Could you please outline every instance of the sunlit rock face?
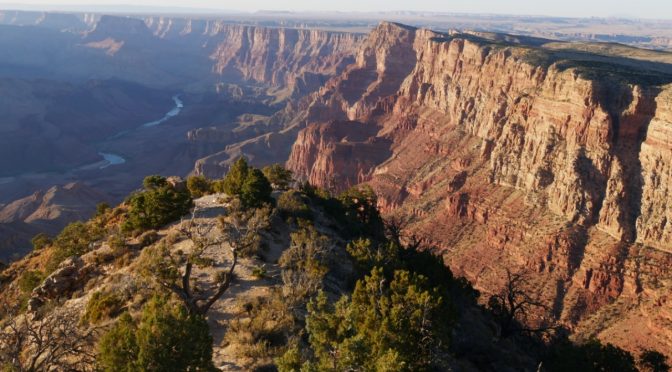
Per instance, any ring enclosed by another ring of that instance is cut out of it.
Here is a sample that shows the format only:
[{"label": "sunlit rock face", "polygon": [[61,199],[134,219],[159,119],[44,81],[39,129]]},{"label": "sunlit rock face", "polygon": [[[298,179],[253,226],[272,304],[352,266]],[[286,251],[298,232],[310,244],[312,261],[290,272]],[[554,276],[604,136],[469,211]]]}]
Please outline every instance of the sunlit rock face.
[{"label": "sunlit rock face", "polygon": [[[633,350],[642,345],[670,351],[670,314],[663,309],[670,295],[672,239],[672,198],[668,187],[672,171],[672,88],[666,75],[627,69],[622,59],[612,65],[594,62],[586,55],[575,61],[539,48],[495,43],[467,35],[443,34],[383,22],[364,42],[354,63],[315,94],[305,113],[307,127],[300,132],[287,165],[299,176],[325,188],[340,189],[365,181],[375,188],[386,213],[407,218],[410,228],[443,250],[447,264],[487,293],[502,286],[505,269],[531,271],[540,295],[547,300],[553,316],[577,331],[577,337],[595,335]],[[618,311],[619,316],[606,321],[608,311]]]}]

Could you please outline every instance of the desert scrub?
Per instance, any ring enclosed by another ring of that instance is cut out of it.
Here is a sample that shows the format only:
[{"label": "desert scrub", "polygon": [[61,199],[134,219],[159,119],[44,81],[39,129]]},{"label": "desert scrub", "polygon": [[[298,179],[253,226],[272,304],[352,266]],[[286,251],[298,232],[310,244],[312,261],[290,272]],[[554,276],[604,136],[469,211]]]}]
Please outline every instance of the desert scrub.
[{"label": "desert scrub", "polygon": [[33,289],[40,285],[45,278],[45,276],[39,269],[34,271],[27,271],[22,274],[18,281],[19,287],[22,293],[29,293],[33,291]]},{"label": "desert scrub", "polygon": [[248,361],[245,367],[251,370],[272,363],[274,358],[278,357],[284,353],[288,342],[297,329],[295,321],[278,290],[274,290],[269,297],[258,297],[241,300],[238,304],[238,316],[229,322],[229,327],[223,343],[232,348],[237,356]]},{"label": "desert scrub", "polygon": [[266,277],[267,275],[267,271],[264,265],[260,265],[262,266],[257,266],[252,269],[252,274],[255,278],[260,279],[262,279]]},{"label": "desert scrub", "polygon": [[93,243],[99,240],[104,236],[105,230],[93,223],[75,222],[65,227],[54,240],[53,245],[53,250],[46,269],[47,273],[51,273],[57,269],[61,262],[73,256],[80,256],[92,249]]},{"label": "desert scrub", "polygon": [[116,294],[98,291],[93,293],[87,304],[85,312],[81,319],[83,324],[96,324],[104,320],[111,319],[120,314],[125,302],[122,297]]},{"label": "desert scrub", "polygon": [[300,192],[293,190],[289,190],[280,195],[277,201],[277,207],[283,219],[287,220],[290,218],[312,220],[313,218],[312,212],[310,208],[307,204],[304,197]]}]

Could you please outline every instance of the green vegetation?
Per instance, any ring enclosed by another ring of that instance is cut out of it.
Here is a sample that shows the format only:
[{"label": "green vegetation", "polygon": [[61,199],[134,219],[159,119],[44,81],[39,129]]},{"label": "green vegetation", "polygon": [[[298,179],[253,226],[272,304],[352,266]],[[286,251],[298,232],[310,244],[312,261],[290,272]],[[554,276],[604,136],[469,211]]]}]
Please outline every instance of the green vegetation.
[{"label": "green vegetation", "polygon": [[33,237],[31,241],[34,250],[40,250],[52,244],[53,240],[47,235],[43,233],[40,233]]},{"label": "green vegetation", "polygon": [[353,187],[341,193],[335,197],[325,190],[317,188],[307,183],[303,183],[299,189],[302,194],[313,202],[315,206],[322,208],[336,223],[340,231],[345,237],[355,239],[359,237],[370,237],[374,239],[384,239],[384,225],[383,220],[377,208],[377,198],[370,186],[359,186]]},{"label": "green vegetation", "polygon": [[233,165],[221,183],[217,185],[218,191],[224,192],[229,195],[238,197],[245,207],[259,207],[266,203],[272,203],[271,195],[272,189],[270,182],[259,169],[249,166],[245,158],[240,157]]},{"label": "green vegetation", "polygon": [[40,285],[45,278],[44,273],[38,270],[32,271],[25,271],[19,278],[18,283],[20,291],[24,294],[30,294],[34,289]]},{"label": "green vegetation", "polygon": [[290,218],[298,219],[311,220],[313,219],[313,214],[311,209],[307,203],[304,196],[301,192],[294,190],[289,190],[279,195],[277,202],[277,208],[283,218],[286,220]]},{"label": "green vegetation", "polygon": [[413,371],[431,370],[440,367],[442,352],[447,351],[451,318],[438,289],[428,285],[427,278],[404,270],[395,271],[393,279],[388,283],[381,268],[372,269],[371,275],[358,282],[351,297],[343,297],[332,306],[323,293],[308,305],[307,329],[314,358],[305,364],[321,371],[365,370],[370,371],[380,370]]},{"label": "green vegetation", "polygon": [[[257,278],[267,278],[264,254],[277,252],[264,249],[269,241],[286,244],[277,262],[280,274],[274,269],[265,284],[278,280],[262,297],[238,299],[238,310],[227,322],[223,342],[246,370],[313,371],[427,371],[450,369],[455,359],[477,369],[508,362],[523,370],[543,360],[542,371],[668,371],[664,355],[646,350],[636,362],[631,353],[594,340],[583,344],[572,343],[552,326],[537,333],[524,329],[524,314],[536,301],[527,295],[523,277],[509,273],[509,291],[491,296],[488,307],[479,305],[478,294],[465,279],[455,278],[440,256],[414,236],[407,236],[398,221],[383,221],[377,207],[376,195],[370,187],[355,187],[335,196],[304,183],[299,190],[290,189],[279,195],[276,209],[272,205],[270,180],[279,174],[288,179],[279,166],[267,167],[264,174],[240,158],[224,179],[214,184],[202,177],[191,178],[183,189],[160,176],[146,177],[143,190],[129,197],[124,206],[111,211],[107,208],[91,221],[72,223],[51,242],[46,236],[33,239],[42,247],[52,246],[48,267],[51,271],[64,259],[89,252],[97,242],[106,240],[111,248],[111,259],[140,256],[136,266],[141,274],[153,283],[135,304],[145,302],[141,315],[124,312],[128,298],[103,290],[92,294],[79,325],[91,327],[112,319],[111,329],[98,342],[97,368],[102,371],[212,371],[212,338],[205,318],[212,306],[235,284],[238,258],[245,257],[255,261],[251,274]],[[154,230],[187,214],[194,198],[214,190],[230,193],[226,214],[217,218],[217,223],[199,224],[197,219],[186,220],[173,229],[173,238],[163,238]],[[29,294],[45,277],[41,271],[26,271],[17,282],[22,293]],[[177,241],[190,241],[193,247],[182,250],[172,245]],[[511,350],[521,355],[501,356]],[[464,351],[476,345],[477,352]],[[124,233],[133,232],[136,238],[130,238]],[[503,300],[513,298],[512,305]],[[275,218],[276,210],[283,218]]]},{"label": "green vegetation", "polygon": [[187,178],[187,188],[193,198],[199,198],[205,195],[212,193],[213,189],[212,183],[203,176],[192,176]]},{"label": "green vegetation", "polygon": [[49,274],[58,268],[59,264],[68,258],[75,256],[80,256],[92,249],[92,244],[97,241],[103,238],[104,234],[104,229],[99,226],[93,220],[88,222],[74,222],[65,227],[58,236],[54,239],[53,244],[54,250],[47,265],[46,269]]},{"label": "green vegetation", "polygon": [[248,366],[247,370],[257,370],[273,366],[273,356],[280,355],[291,338],[297,331],[295,320],[288,308],[281,292],[274,290],[269,296],[259,297],[240,301],[239,306],[240,315],[231,321],[225,337],[225,344],[232,346],[237,357],[253,359],[255,361]]},{"label": "green vegetation", "polygon": [[109,205],[109,204],[103,202],[96,205],[96,216],[103,216],[111,209]]},{"label": "green vegetation", "polygon": [[104,320],[112,318],[119,314],[124,305],[124,300],[119,295],[112,293],[106,293],[98,291],[93,293],[87,304],[85,312],[82,318],[82,322],[86,324],[96,324]]},{"label": "green vegetation", "polygon": [[267,166],[262,169],[262,171],[265,176],[270,182],[274,189],[283,190],[287,190],[293,182],[293,175],[292,171],[288,170],[279,164],[272,164],[274,165]]},{"label": "green vegetation", "polygon": [[323,280],[329,269],[329,251],[331,244],[330,240],[325,236],[320,234],[312,225],[306,224],[297,231],[290,234],[291,242],[290,247],[284,251],[278,262],[283,272],[282,276],[283,282],[283,291],[287,296],[287,302],[289,306],[295,309],[303,308],[309,299],[321,289]]},{"label": "green vegetation", "polygon": [[153,297],[144,307],[141,319],[136,323],[128,313],[124,314],[110,331],[101,338],[98,349],[98,366],[101,371],[215,371],[212,361],[212,340],[207,323],[203,317],[188,314],[183,306],[173,303],[163,297]]},{"label": "green vegetation", "polygon": [[143,183],[145,190],[131,195],[125,202],[129,208],[126,221],[123,226],[124,231],[138,233],[149,229],[161,227],[178,219],[188,213],[193,203],[190,195],[187,190],[182,190],[169,184],[165,178],[160,176],[147,176]]},{"label": "green vegetation", "polygon": [[255,278],[260,279],[262,279],[266,277],[267,275],[267,271],[265,267],[263,266],[257,266],[252,269],[252,274]]}]

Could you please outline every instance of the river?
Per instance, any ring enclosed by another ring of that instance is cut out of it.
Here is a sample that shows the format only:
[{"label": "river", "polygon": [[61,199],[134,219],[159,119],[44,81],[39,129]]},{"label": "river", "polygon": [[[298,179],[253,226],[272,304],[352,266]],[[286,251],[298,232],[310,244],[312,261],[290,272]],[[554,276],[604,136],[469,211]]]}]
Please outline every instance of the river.
[{"label": "river", "polygon": [[[137,129],[122,131],[108,138],[107,140],[117,139],[126,135],[134,131],[157,126],[179,115],[184,107],[184,104],[179,95],[172,96],[175,106],[161,118],[157,120],[145,123],[136,128]],[[78,168],[78,170],[104,169],[113,166],[120,165],[126,163],[126,159],[119,155],[110,153],[99,152],[99,155],[103,157],[104,160]]]}]

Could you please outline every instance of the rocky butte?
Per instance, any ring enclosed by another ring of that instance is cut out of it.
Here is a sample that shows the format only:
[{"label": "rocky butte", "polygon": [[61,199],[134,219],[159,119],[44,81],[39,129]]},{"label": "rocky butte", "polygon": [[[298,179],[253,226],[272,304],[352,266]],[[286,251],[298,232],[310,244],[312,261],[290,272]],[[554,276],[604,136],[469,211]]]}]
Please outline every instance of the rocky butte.
[{"label": "rocky butte", "polygon": [[314,94],[297,120],[302,126],[287,164],[296,174],[319,186],[339,190],[351,185],[366,183],[373,187],[386,214],[402,218],[411,229],[442,250],[446,264],[487,294],[502,287],[506,270],[530,272],[553,317],[574,331],[577,339],[596,337],[628,349],[653,348],[672,354],[672,189],[672,68],[670,55],[656,61],[648,51],[633,49],[626,59],[602,44],[600,50],[540,39],[507,37],[490,34],[446,34],[384,22],[372,32],[359,49],[355,62]]}]

